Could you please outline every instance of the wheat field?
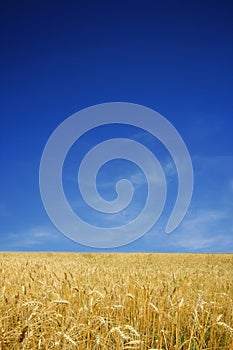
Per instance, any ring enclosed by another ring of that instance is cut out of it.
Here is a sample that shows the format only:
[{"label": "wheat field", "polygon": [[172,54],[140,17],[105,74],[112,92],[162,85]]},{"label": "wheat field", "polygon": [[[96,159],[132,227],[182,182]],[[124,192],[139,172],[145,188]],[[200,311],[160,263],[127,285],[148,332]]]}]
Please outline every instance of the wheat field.
[{"label": "wheat field", "polygon": [[1,350],[20,349],[78,349],[82,350],[153,349],[173,350],[186,349],[190,350],[211,349],[233,349],[233,255],[215,254],[134,254],[44,253],[0,253],[0,346]]}]

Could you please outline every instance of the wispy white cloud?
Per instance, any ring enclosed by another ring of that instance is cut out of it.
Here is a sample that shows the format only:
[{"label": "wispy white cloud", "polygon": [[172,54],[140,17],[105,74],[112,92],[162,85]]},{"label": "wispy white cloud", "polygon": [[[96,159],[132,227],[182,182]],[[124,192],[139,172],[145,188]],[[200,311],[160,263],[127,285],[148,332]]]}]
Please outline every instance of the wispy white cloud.
[{"label": "wispy white cloud", "polygon": [[[233,225],[231,209],[232,203],[233,182],[231,168],[231,164],[233,157],[194,157],[194,167],[195,179],[194,198],[191,204],[191,207],[179,227],[170,235],[165,234],[166,221],[169,217],[166,213],[166,207],[169,203],[165,203],[165,213],[163,212],[159,221],[140,241],[142,245],[142,250],[183,251],[233,251]],[[40,249],[43,245],[43,249],[53,250],[55,246],[64,249],[62,235],[59,235],[58,231],[51,226],[43,227],[37,226],[18,233],[1,234],[4,238],[4,245],[2,241],[0,249],[15,250]],[[118,215],[106,215],[99,218],[97,217],[99,213],[90,216],[93,224],[112,227],[123,225],[134,219],[139,214],[142,207],[142,197],[138,196],[139,201],[133,202]],[[127,179],[135,185],[135,189],[139,188],[146,189],[146,179],[142,173],[137,169],[130,172]],[[162,161],[162,166],[167,178],[175,176],[176,168],[169,157]],[[116,183],[114,178],[100,183],[103,194],[114,190]],[[77,200],[75,209],[80,210],[87,211],[82,202]],[[6,208],[0,204],[0,216],[6,214]],[[146,220],[151,218],[155,214],[152,210],[146,213]],[[132,246],[128,246],[129,251]],[[168,207],[168,211],[172,208]]]},{"label": "wispy white cloud", "polygon": [[160,225],[151,230],[144,238],[145,244],[156,250],[181,251],[196,252],[202,251],[211,252],[226,252],[233,251],[233,232],[232,217],[228,211],[218,210],[199,209],[201,210],[195,210],[189,211],[189,213],[184,219],[178,228],[172,233],[167,236],[164,232],[165,225]]},{"label": "wispy white cloud", "polygon": [[176,246],[185,249],[196,250],[200,249],[215,250],[229,248],[229,243],[233,248],[232,228],[229,227],[229,232],[226,232],[225,230],[230,219],[228,212],[220,211],[203,210],[198,212],[190,217],[185,219],[181,224],[178,230],[176,239],[173,242]]},{"label": "wispy white cloud", "polygon": [[5,233],[4,236],[5,237],[4,241],[5,241],[2,246],[1,249],[13,250],[18,249],[25,249],[36,248],[42,245],[44,245],[48,244],[48,248],[49,248],[49,244],[56,241],[59,237],[56,230],[52,228],[44,227],[36,226],[38,227],[33,227],[28,229],[24,231],[16,232]]},{"label": "wispy white cloud", "polygon": [[146,140],[150,142],[152,144],[156,142],[156,138],[151,134],[149,132],[145,131],[142,130],[142,131],[135,132],[132,138],[136,141],[142,142]]}]

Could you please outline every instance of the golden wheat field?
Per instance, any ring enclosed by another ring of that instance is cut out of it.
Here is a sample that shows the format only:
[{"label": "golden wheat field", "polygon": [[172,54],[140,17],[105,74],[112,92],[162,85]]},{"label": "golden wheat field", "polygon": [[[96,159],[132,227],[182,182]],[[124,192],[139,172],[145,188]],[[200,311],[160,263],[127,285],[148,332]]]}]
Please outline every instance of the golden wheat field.
[{"label": "golden wheat field", "polygon": [[0,349],[78,349],[82,350],[101,349],[156,349],[173,350],[186,349],[192,350],[207,349],[233,349],[233,255],[213,254],[111,254],[49,253],[0,253]]}]

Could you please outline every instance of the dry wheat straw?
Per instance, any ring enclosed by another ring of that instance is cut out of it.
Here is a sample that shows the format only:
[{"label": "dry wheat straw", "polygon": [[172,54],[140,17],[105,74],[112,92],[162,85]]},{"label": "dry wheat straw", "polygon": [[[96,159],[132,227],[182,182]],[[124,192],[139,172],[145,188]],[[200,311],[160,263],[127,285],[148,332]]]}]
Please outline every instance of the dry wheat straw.
[{"label": "dry wheat straw", "polygon": [[233,349],[233,281],[232,277],[233,263],[233,255],[191,254],[85,254],[53,254],[49,253],[21,254],[0,253],[0,350],[38,350],[61,349],[70,350],[74,349],[85,350],[192,350],[203,349],[226,350]]}]

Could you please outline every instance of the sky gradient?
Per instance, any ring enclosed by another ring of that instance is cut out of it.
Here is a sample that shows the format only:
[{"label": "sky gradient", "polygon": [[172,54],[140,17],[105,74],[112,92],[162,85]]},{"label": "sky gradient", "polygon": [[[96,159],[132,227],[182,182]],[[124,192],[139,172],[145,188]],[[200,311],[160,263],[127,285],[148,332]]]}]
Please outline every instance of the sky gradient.
[{"label": "sky gradient", "polygon": [[164,210],[157,224],[143,237],[132,243],[111,251],[208,252],[233,252],[233,144],[232,140],[233,118],[233,26],[232,22],[233,6],[231,1],[208,0],[204,1],[126,1],[113,2],[97,1],[18,2],[14,1],[0,5],[1,54],[0,117],[1,124],[0,155],[0,251],[109,251],[105,249],[93,249],[73,242],[57,230],[51,222],[43,206],[39,188],[39,166],[44,147],[51,134],[66,118],[80,110],[96,104],[116,101],[129,102],[144,105],[160,113],[170,121],[183,138],[191,156],[194,172],[194,188],[192,200],[186,216],[178,228],[170,236],[163,233],[177,192],[177,177],[172,159],[159,142],[146,133],[133,127],[113,126],[101,127],[83,136],[80,143],[71,148],[64,165],[64,190],[74,210],[81,213],[84,218],[105,226],[125,221],[137,214],[145,201],[146,182],[143,174],[132,164],[117,160],[104,166],[97,182],[100,193],[107,199],[114,200],[114,184],[123,175],[130,179],[136,188],[134,201],[128,212],[113,218],[88,212],[82,202],[76,181],[78,166],[86,151],[98,143],[111,137],[129,137],[142,143],[157,155],[165,172],[168,185],[168,196]]}]

